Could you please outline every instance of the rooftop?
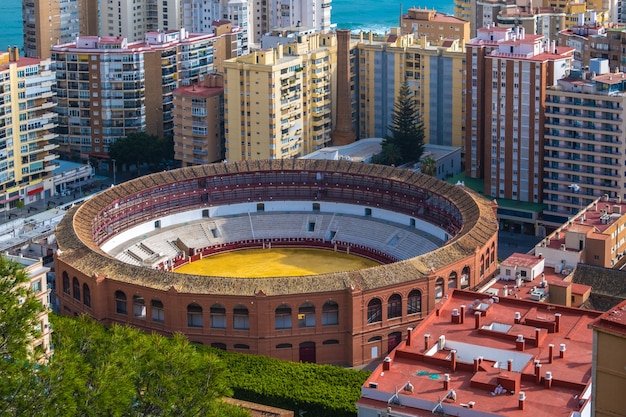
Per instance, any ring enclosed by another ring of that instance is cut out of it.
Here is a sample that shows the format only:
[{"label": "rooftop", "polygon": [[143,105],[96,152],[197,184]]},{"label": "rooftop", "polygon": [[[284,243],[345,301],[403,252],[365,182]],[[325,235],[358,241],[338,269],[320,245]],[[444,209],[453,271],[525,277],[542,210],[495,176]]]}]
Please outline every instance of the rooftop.
[{"label": "rooftop", "polygon": [[603,314],[595,321],[590,326],[591,328],[619,335],[622,337],[626,337],[626,301],[624,301]]},{"label": "rooftop", "polygon": [[[549,416],[570,417],[572,413],[587,410],[589,405],[592,353],[592,331],[588,326],[601,316],[599,312],[505,297],[492,297],[468,291],[455,290],[417,328],[408,330],[407,337],[372,374],[362,388],[362,396],[356,406],[385,409],[389,406],[406,416],[436,411],[458,416],[495,415],[544,417]],[[524,393],[524,408],[520,407],[520,395]]]}]

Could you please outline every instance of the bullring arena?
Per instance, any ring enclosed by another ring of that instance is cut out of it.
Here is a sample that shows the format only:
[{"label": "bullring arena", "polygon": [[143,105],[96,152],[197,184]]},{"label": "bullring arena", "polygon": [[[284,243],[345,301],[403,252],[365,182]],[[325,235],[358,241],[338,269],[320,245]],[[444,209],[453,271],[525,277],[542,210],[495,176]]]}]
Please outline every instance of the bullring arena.
[{"label": "bullring arena", "polygon": [[[191,341],[233,351],[262,354],[282,359],[357,366],[382,357],[399,342],[406,328],[416,325],[452,288],[472,289],[495,274],[497,263],[497,223],[492,204],[464,188],[403,169],[343,161],[309,160],[275,160],[271,161],[248,161],[191,167],[149,175],[110,188],[69,211],[56,230],[58,249],[56,255],[57,295],[62,313],[69,315],[85,313],[106,324],[123,323],[168,335],[178,332],[186,334]],[[176,267],[211,255],[248,248],[260,248],[268,251],[277,248],[317,248],[361,256],[381,264],[364,269],[305,276],[254,278],[228,278],[216,276],[186,275],[173,272]]]}]

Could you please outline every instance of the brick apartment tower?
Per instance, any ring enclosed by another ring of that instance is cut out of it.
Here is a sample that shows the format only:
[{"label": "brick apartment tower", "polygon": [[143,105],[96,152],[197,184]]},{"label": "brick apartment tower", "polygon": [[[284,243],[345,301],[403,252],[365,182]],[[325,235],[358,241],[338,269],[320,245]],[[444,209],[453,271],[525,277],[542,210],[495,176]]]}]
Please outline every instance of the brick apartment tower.
[{"label": "brick apartment tower", "polygon": [[354,142],[356,138],[356,134],[352,122],[352,113],[350,71],[350,30],[339,29],[336,31],[337,41],[337,69],[336,73],[337,103],[336,107],[337,113],[335,129],[332,133],[332,145],[337,146],[346,145]]}]

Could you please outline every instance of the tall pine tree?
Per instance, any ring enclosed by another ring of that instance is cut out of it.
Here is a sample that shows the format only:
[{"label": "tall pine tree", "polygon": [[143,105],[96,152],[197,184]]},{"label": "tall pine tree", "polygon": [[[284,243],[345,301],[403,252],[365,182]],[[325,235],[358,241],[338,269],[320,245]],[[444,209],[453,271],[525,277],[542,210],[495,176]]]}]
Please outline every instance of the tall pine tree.
[{"label": "tall pine tree", "polygon": [[394,110],[392,118],[392,123],[389,127],[389,134],[385,136],[383,143],[383,149],[389,149],[390,144],[394,145],[400,153],[400,163],[418,162],[423,153],[424,143],[424,127],[421,116],[417,108],[417,104],[406,81],[404,81],[401,86],[397,100],[394,104]]}]

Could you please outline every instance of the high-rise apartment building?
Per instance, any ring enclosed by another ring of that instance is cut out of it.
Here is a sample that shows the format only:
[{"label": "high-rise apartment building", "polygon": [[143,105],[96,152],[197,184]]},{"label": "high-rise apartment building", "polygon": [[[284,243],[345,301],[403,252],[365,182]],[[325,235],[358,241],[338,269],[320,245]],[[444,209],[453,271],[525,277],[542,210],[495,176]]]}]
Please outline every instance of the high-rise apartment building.
[{"label": "high-rise apartment building", "polygon": [[56,125],[57,116],[53,111],[54,106],[52,87],[55,81],[55,75],[51,68],[51,59],[28,58],[19,58],[19,49],[15,47],[4,53],[0,53],[0,208],[5,210],[16,205],[20,200],[26,204],[43,199],[53,193],[53,183],[51,173],[56,166],[53,162],[58,156],[49,152],[57,147],[49,142],[57,136],[51,132]]},{"label": "high-rise apartment building", "polygon": [[205,74],[214,72],[219,63],[215,53],[216,45],[223,41],[220,54],[229,49],[232,55],[232,32],[219,37],[212,34],[189,34],[183,28],[179,31],[146,33],[144,42],[128,43],[124,37],[80,37],[77,42],[53,47],[53,57],[57,74],[57,111],[59,115],[58,141],[64,153],[86,159],[90,156],[98,158],[108,158],[108,147],[110,143],[135,131],[142,131],[162,137],[173,133],[174,122],[173,103],[173,92],[176,88],[198,82]]},{"label": "high-rise apartment building", "polygon": [[333,91],[331,87],[336,69],[336,36],[331,33],[318,33],[297,38],[293,43],[285,45],[280,44],[274,49],[259,51],[225,62],[225,84],[226,158],[230,161],[253,159],[281,159],[298,157],[329,145],[331,139]]},{"label": "high-rise apartment building", "polygon": [[557,84],[548,88],[546,92],[544,179],[544,193],[543,202],[547,205],[543,218],[546,225],[561,225],[597,198],[605,195],[626,199],[626,178],[621,169],[626,163],[624,155],[626,148],[626,125],[623,114],[626,107],[626,74],[619,72],[610,72],[607,60],[591,59],[589,71],[573,70],[568,77],[558,80]]},{"label": "high-rise apartment building", "polygon": [[183,27],[182,10],[182,0],[99,0],[99,36],[114,36],[127,38],[129,42],[142,41],[146,32],[178,30]]},{"label": "high-rise apartment building", "polygon": [[463,125],[465,116],[464,100],[465,70],[465,51],[460,40],[444,39],[436,38],[433,44],[425,37],[416,40],[413,35],[400,35],[400,28],[392,28],[390,35],[383,39],[375,40],[370,33],[368,41],[362,38],[358,45],[358,65],[359,137],[384,137],[388,132],[388,128],[392,123],[394,108],[402,83],[406,81],[413,92],[420,113],[423,119],[427,143],[450,146],[464,147]]},{"label": "high-rise apartment building", "polygon": [[449,39],[460,39],[465,42],[470,39],[470,25],[469,21],[453,16],[440,13],[433,9],[419,8],[413,7],[408,9],[407,13],[400,16],[401,34],[413,34],[418,38],[424,36],[433,40],[438,40],[439,37]]},{"label": "high-rise apartment building", "polygon": [[251,10],[248,4],[247,0],[218,0],[210,2],[203,0],[183,0],[182,25],[191,32],[210,32],[216,21],[222,21],[227,20],[241,29],[239,41],[244,54],[248,53]]},{"label": "high-rise apartment building", "polygon": [[210,74],[205,77],[203,82],[189,86],[180,87],[174,91],[174,148],[175,154],[174,159],[181,161],[183,166],[206,164],[219,161],[224,159],[224,97],[223,76],[219,74]]},{"label": "high-rise apartment building", "polygon": [[553,85],[570,70],[573,52],[573,48],[556,46],[555,41],[548,43],[542,35],[526,35],[523,28],[511,29],[497,27],[479,28],[478,35],[466,45],[467,67],[472,69],[467,73],[465,142],[465,172],[468,177],[484,179],[484,191],[487,196],[534,203],[543,203],[543,144],[544,138],[543,125],[546,88]]},{"label": "high-rise apartment building", "polygon": [[97,0],[24,0],[22,4],[24,43],[24,56],[31,57],[50,58],[50,50],[53,45],[70,42],[80,35],[97,35],[98,25],[97,18],[98,14],[97,5]]},{"label": "high-rise apartment building", "polygon": [[326,32],[335,26],[331,22],[331,0],[278,0],[274,1],[258,0],[254,0],[250,3],[252,8],[252,17],[250,27],[251,38],[254,43],[259,43],[262,36],[276,28],[295,27],[300,26],[314,29],[319,31]]}]

